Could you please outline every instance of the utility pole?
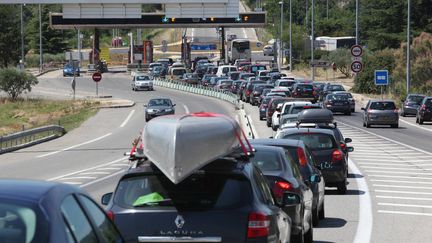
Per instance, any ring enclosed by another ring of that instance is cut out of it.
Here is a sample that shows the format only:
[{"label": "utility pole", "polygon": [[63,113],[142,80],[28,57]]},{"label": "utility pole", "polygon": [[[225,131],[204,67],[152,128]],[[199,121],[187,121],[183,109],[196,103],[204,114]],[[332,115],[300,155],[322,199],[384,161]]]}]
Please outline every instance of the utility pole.
[{"label": "utility pole", "polygon": [[[226,44],[225,39],[225,28],[223,27],[221,27],[221,49],[222,47],[221,53],[221,57],[220,59],[226,64],[228,64],[226,55],[226,51],[225,44]],[[231,59],[230,61],[232,61]]]},{"label": "utility pole", "polygon": [[77,44],[78,49],[79,61],[79,67],[81,67],[82,60],[81,47],[82,49],[81,42],[81,33],[79,28],[77,31],[77,40],[78,46]]},{"label": "utility pole", "polygon": [[280,65],[279,66],[279,70],[281,70],[283,65],[283,30],[283,16],[284,10],[283,12],[284,6],[284,0],[283,0],[278,3],[281,5],[280,26],[280,34],[279,51],[279,61]]},{"label": "utility pole", "polygon": [[326,17],[328,21],[329,15],[329,0],[327,0],[326,5]]},{"label": "utility pole", "polygon": [[356,31],[355,29],[356,38],[355,42],[357,46],[359,43],[359,20],[358,22],[359,14],[359,0],[356,0],[356,15],[355,19],[356,25]]},{"label": "utility pole", "polygon": [[289,9],[290,13],[289,22],[289,57],[290,71],[291,73],[293,69],[292,54],[292,0],[289,0]]},{"label": "utility pole", "polygon": [[411,0],[407,0],[408,9],[407,10],[407,44],[406,71],[406,89],[407,95],[410,91],[410,79],[411,73],[410,60],[410,51],[411,43],[410,45],[411,26],[411,22],[410,24],[411,18]]},{"label": "utility pole", "polygon": [[314,10],[315,0],[312,0],[311,17],[311,63],[312,67],[311,78],[313,82],[315,78],[314,55]]},{"label": "utility pole", "polygon": [[43,55],[42,38],[42,15],[41,4],[39,4],[39,33],[40,41],[39,39],[40,49],[40,63],[39,72],[42,72],[43,70]]},{"label": "utility pole", "polygon": [[23,4],[20,5],[20,8],[21,12],[20,10],[21,15],[20,13],[21,23],[21,59],[23,65],[25,60],[24,51],[24,25],[23,21],[24,23],[23,14]]}]

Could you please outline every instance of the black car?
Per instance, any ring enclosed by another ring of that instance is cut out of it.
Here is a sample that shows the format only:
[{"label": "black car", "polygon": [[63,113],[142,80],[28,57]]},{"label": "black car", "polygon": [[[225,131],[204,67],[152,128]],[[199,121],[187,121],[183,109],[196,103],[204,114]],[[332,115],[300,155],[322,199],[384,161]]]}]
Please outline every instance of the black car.
[{"label": "black car", "polygon": [[421,105],[418,109],[418,111],[416,117],[416,123],[423,124],[424,121],[432,121],[432,97],[425,97],[421,103]]},{"label": "black car", "polygon": [[238,91],[240,87],[242,82],[244,81],[240,80],[236,80],[234,81],[233,82],[231,87],[231,91],[233,94],[237,94]]},{"label": "black car", "polygon": [[264,89],[270,89],[274,88],[274,86],[266,84],[256,84],[258,85],[254,85],[252,92],[249,97],[250,97],[250,99],[249,101],[251,105],[258,105],[259,103],[260,97]]},{"label": "black car", "polygon": [[110,220],[105,213],[84,191],[77,187],[65,184],[50,182],[40,181],[1,179],[0,184],[0,242],[5,243],[36,242],[52,243],[67,242],[102,242],[106,243],[115,242],[125,242],[116,227]]},{"label": "black car", "polygon": [[326,187],[337,187],[338,193],[341,194],[345,194],[347,189],[348,162],[340,145],[336,140],[332,131],[326,129],[312,128],[301,128],[286,129],[280,132],[276,136],[277,139],[293,139],[302,140],[311,151],[316,159],[319,168],[320,168],[325,181]]},{"label": "black car", "polygon": [[239,76],[238,80],[239,79],[246,80],[250,77],[255,77],[255,74],[253,73],[240,73]]},{"label": "black car", "polygon": [[231,71],[233,72],[228,72],[227,76],[228,76],[230,80],[238,80],[241,73],[240,71]]},{"label": "black car", "polygon": [[291,94],[293,98],[297,98],[306,99],[312,102],[312,103],[316,103],[317,99],[317,94],[312,84],[300,83],[295,83],[292,88],[292,90]]},{"label": "black car", "polygon": [[301,140],[281,139],[253,139],[249,140],[253,146],[257,144],[258,145],[273,146],[280,147],[288,151],[294,161],[297,165],[300,171],[303,178],[304,183],[310,187],[313,193],[312,214],[313,226],[317,226],[320,219],[325,219],[324,197],[325,191],[325,185],[320,171],[317,166],[315,159],[310,150],[305,145]]},{"label": "black car", "polygon": [[249,81],[246,86],[244,90],[243,89],[243,93],[242,97],[244,102],[250,102],[251,100],[251,96],[254,94],[252,94],[254,86],[260,84],[260,85],[265,84],[267,83],[263,81],[259,81],[255,80],[253,81]]},{"label": "black car", "polygon": [[171,100],[167,98],[157,98],[149,100],[148,105],[144,105],[145,109],[145,120],[148,121],[152,119],[153,118],[164,115],[170,115],[175,114],[175,104],[173,104]]},{"label": "black car", "polygon": [[319,100],[322,101],[327,95],[337,91],[346,91],[344,87],[342,85],[334,84],[327,83],[324,87],[320,94],[319,95]]},{"label": "black car", "polygon": [[403,102],[401,113],[401,116],[405,117],[407,115],[417,115],[417,111],[421,105],[421,104],[423,100],[426,96],[425,95],[415,94],[408,94],[407,98],[401,102]]},{"label": "black car", "polygon": [[[290,192],[299,195],[302,203],[288,207],[284,207],[284,211],[289,215],[292,221],[292,230],[291,230],[293,241],[298,242],[308,242],[312,243],[313,239],[312,207],[313,195],[312,191],[304,182],[300,170],[289,152],[280,147],[272,146],[254,145],[255,152],[254,155],[250,160],[252,162],[262,171],[267,179],[269,185],[277,202],[282,202],[283,196],[285,192]],[[305,179],[310,180],[311,177]]]},{"label": "black car", "polygon": [[113,220],[125,238],[129,242],[211,242],[236,243],[245,242],[289,242],[291,221],[289,217],[280,207],[288,207],[301,203],[298,195],[289,192],[285,193],[281,204],[277,206],[267,185],[266,180],[259,169],[251,163],[239,161],[232,158],[220,158],[207,165],[178,184],[174,184],[150,162],[144,162],[138,167],[130,169],[120,180],[114,193],[105,194],[102,199],[103,204],[108,204],[107,209],[113,216]]},{"label": "black car", "polygon": [[329,94],[324,98],[323,103],[323,108],[327,109],[335,113],[338,112],[343,113],[347,115],[351,115],[351,106],[348,95],[344,94]]}]

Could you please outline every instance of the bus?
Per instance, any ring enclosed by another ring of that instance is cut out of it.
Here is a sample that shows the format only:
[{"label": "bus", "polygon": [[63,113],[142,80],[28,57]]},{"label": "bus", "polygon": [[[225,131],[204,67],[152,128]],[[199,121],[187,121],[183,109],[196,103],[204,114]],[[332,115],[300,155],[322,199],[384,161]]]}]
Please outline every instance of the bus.
[{"label": "bus", "polygon": [[251,61],[251,54],[250,41],[246,39],[235,39],[231,41],[229,50],[230,50],[228,57],[229,57],[229,61],[230,63],[234,63],[237,59],[245,59],[243,60]]}]

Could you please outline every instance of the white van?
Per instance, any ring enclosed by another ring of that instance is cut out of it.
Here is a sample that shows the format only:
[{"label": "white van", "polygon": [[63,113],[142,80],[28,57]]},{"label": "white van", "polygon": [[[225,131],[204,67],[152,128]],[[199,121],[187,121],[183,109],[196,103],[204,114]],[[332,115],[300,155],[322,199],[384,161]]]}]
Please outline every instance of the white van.
[{"label": "white van", "polygon": [[223,76],[227,76],[229,71],[230,72],[238,71],[236,66],[230,65],[221,65],[223,66],[219,66],[217,71],[216,76],[220,77]]}]

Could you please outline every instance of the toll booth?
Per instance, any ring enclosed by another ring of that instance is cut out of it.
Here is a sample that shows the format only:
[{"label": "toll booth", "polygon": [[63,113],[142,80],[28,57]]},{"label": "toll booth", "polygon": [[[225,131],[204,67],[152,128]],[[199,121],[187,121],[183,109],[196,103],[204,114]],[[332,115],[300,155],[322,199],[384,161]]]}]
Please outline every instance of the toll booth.
[{"label": "toll booth", "polygon": [[148,40],[145,40],[143,44],[144,47],[143,52],[143,64],[149,64],[153,62],[153,42]]}]

